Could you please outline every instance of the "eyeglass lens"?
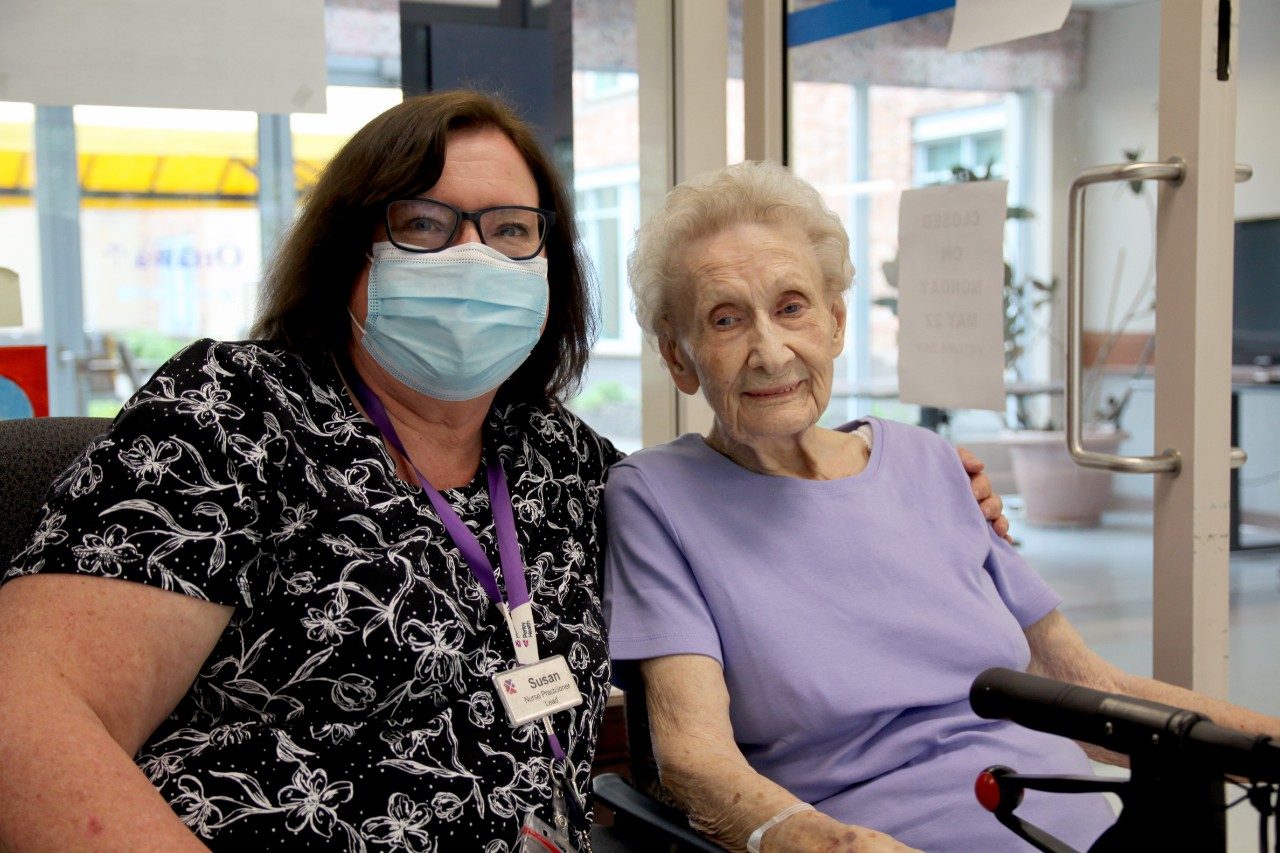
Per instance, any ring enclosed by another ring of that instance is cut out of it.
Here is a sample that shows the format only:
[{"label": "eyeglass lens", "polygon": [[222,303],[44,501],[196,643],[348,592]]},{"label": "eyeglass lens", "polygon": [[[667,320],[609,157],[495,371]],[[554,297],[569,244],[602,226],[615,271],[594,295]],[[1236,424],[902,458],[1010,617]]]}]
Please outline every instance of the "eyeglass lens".
[{"label": "eyeglass lens", "polygon": [[[388,209],[388,223],[392,242],[405,247],[432,251],[444,248],[453,235],[460,215],[451,208],[426,200],[401,200],[392,203]],[[531,257],[541,249],[545,227],[544,217],[540,212],[516,208],[493,208],[479,215],[478,230],[483,243],[511,258]]]}]

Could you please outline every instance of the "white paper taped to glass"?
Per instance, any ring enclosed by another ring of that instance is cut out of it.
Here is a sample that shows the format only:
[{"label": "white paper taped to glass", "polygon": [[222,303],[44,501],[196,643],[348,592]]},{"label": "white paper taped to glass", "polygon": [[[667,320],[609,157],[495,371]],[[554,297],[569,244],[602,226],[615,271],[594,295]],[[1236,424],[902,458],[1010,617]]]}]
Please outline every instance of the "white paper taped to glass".
[{"label": "white paper taped to glass", "polygon": [[1070,0],[957,0],[948,45],[948,52],[960,52],[1016,40],[1039,34],[1056,31],[1062,27],[1070,10]]},{"label": "white paper taped to glass", "polygon": [[1003,321],[1003,237],[1006,214],[1007,181],[979,181],[905,191],[900,201],[898,285],[899,297],[899,396],[903,402],[946,408],[974,408],[1001,411],[1005,408]]}]

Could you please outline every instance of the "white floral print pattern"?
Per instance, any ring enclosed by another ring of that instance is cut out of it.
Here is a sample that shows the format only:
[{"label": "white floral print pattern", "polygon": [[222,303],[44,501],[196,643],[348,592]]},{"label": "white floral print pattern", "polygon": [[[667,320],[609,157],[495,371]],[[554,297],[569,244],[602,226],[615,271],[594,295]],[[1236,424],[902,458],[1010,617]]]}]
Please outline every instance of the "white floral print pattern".
[{"label": "white floral print pattern", "polygon": [[[127,405],[111,428],[60,477],[28,543],[4,578],[39,572],[72,572],[144,583],[235,607],[235,614],[188,694],[135,758],[186,824],[214,849],[457,850],[510,851],[526,811],[551,821],[551,760],[541,726],[509,727],[492,691],[491,676],[516,664],[508,632],[418,488],[398,480],[375,428],[354,408],[328,356],[303,357],[265,344],[201,341],[174,357]],[[565,654],[582,688],[585,704],[552,718],[571,759],[573,785],[585,792],[594,742],[607,694],[608,664],[600,607],[603,478],[619,453],[561,407],[497,407],[486,424],[485,455],[497,454],[508,475],[543,654]],[[497,563],[483,467],[466,487],[444,493]]]}]

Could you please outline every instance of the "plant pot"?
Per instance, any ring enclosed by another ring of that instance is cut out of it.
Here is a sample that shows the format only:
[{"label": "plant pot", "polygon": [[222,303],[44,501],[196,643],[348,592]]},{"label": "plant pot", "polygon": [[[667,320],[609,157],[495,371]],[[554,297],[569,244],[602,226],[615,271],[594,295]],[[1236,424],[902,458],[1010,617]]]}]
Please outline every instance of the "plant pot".
[{"label": "plant pot", "polygon": [[[1067,452],[1064,432],[1058,431],[1023,431],[1008,434],[1011,462],[1019,493],[1024,501],[1026,522],[1036,525],[1063,527],[1094,527],[1100,523],[1101,515],[1111,497],[1112,472],[1081,467],[1072,460]],[[1114,454],[1127,434],[1116,431],[1086,431],[1084,442],[1086,449]]]}]

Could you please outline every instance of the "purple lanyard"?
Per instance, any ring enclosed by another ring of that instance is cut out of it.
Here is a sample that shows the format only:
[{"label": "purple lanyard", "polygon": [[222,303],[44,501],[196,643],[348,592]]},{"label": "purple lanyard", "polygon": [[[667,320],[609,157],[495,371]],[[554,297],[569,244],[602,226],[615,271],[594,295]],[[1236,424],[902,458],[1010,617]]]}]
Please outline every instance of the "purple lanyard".
[{"label": "purple lanyard", "polygon": [[[404,447],[381,401],[366,384],[349,361],[342,360],[342,373],[373,423],[411,467],[417,480],[471,571],[492,602],[499,605],[503,603],[492,564],[475,536],[445,499],[427,480],[414,464]],[[513,609],[530,601],[523,562],[518,544],[513,507],[505,475],[496,454],[487,467],[488,490],[500,560],[500,566],[507,593],[507,608]],[[554,759],[565,761],[565,753],[555,733],[547,726],[549,742]]]},{"label": "purple lanyard", "polygon": [[[382,403],[348,362],[347,379],[373,423],[411,467],[417,480],[477,581],[495,604],[503,603],[492,564],[475,536],[444,497],[431,485],[411,460]],[[488,489],[500,559],[500,567],[507,591],[507,607],[513,609],[530,601],[523,564],[518,544],[513,509],[507,482],[500,463],[496,457],[487,466]]]}]

